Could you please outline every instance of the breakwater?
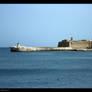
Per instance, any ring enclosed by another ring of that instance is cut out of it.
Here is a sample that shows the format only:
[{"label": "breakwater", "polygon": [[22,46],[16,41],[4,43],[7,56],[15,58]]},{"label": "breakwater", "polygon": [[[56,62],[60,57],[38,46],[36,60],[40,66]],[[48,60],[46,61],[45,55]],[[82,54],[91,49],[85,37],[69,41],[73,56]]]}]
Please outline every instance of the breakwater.
[{"label": "breakwater", "polygon": [[32,47],[20,46],[20,44],[18,41],[17,46],[10,47],[11,49],[11,51],[21,51],[19,52],[26,51],[92,51],[92,40],[73,40],[73,38],[69,39],[71,40],[63,40],[59,42],[57,47]]},{"label": "breakwater", "polygon": [[29,47],[19,46],[21,47],[14,46],[16,47],[11,47],[11,51],[16,51],[14,52],[18,51],[16,52],[21,52],[30,51],[28,52],[33,51],[92,51],[92,49],[74,49],[71,47]]}]

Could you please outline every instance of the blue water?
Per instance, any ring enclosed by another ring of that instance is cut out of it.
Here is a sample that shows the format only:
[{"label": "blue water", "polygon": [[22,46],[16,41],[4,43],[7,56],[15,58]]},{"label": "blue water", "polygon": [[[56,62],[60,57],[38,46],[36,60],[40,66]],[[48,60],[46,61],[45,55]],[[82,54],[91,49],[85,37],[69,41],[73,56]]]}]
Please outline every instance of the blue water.
[{"label": "blue water", "polygon": [[0,48],[0,88],[92,88],[92,52],[90,51],[48,51],[30,52],[10,52],[10,49],[8,48]]}]

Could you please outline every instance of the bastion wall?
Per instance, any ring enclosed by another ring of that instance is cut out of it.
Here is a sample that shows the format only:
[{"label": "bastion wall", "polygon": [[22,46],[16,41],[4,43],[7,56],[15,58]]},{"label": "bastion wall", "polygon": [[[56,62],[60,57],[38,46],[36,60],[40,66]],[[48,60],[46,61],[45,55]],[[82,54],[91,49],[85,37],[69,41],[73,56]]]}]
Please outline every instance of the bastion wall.
[{"label": "bastion wall", "polygon": [[71,47],[75,49],[83,49],[92,48],[92,41],[90,40],[62,40],[62,41],[58,43],[58,47]]}]

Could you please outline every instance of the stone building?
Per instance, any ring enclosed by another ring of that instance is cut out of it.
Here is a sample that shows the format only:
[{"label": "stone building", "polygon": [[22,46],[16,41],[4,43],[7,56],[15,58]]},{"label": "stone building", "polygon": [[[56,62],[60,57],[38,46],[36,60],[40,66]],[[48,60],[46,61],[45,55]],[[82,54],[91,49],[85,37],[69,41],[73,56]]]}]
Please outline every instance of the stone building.
[{"label": "stone building", "polygon": [[58,43],[58,47],[72,47],[74,49],[88,49],[92,48],[92,40],[73,40],[72,36],[70,40],[63,40]]}]

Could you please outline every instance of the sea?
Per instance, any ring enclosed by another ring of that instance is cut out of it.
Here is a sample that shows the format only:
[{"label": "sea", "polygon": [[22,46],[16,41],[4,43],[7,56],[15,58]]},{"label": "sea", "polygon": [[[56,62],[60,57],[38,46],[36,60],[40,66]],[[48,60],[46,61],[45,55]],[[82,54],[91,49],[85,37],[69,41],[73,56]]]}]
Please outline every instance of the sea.
[{"label": "sea", "polygon": [[90,51],[45,51],[27,52],[12,52],[11,53],[10,48],[0,48],[0,88],[92,88],[92,52]]}]

